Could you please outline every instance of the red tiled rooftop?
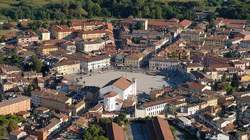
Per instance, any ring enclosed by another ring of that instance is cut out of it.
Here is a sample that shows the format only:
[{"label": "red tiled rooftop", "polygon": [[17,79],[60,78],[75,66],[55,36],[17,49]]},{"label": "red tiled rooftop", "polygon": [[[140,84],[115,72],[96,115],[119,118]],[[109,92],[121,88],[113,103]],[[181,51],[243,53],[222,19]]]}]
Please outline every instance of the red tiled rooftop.
[{"label": "red tiled rooftop", "polygon": [[125,133],[122,127],[117,124],[113,122],[112,123],[108,125],[106,130],[107,132],[107,134],[110,140],[125,140],[126,136],[125,138]]},{"label": "red tiled rooftop", "polygon": [[192,23],[192,21],[184,19],[185,20],[183,20],[178,24],[182,27],[187,27],[191,25]]},{"label": "red tiled rooftop", "polygon": [[117,92],[109,92],[105,94],[104,97],[105,98],[109,98],[114,97],[119,94],[115,93]]},{"label": "red tiled rooftop", "polygon": [[151,135],[150,136],[151,140],[153,138],[155,140],[174,140],[174,137],[169,125],[167,121],[168,120],[161,119],[163,118],[156,117],[151,120],[151,123],[146,123],[148,124],[147,127],[149,127],[151,131],[150,132]]},{"label": "red tiled rooftop", "polygon": [[133,82],[123,77],[119,77],[121,78],[118,78],[114,80],[111,81],[104,86],[105,87],[111,85],[115,86],[123,90],[127,89],[132,83]]}]

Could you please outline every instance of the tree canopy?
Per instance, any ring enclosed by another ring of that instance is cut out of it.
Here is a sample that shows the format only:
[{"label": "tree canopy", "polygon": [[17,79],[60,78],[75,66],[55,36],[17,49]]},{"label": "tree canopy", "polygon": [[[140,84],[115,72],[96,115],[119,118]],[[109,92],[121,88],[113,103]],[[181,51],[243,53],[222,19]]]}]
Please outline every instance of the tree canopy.
[{"label": "tree canopy", "polygon": [[231,18],[250,18],[249,14],[250,4],[244,4],[247,2],[241,2],[241,0],[237,0],[226,2],[222,0],[215,0],[193,1],[170,1],[168,2],[164,1],[142,0],[66,0],[60,3],[56,2],[50,2],[42,6],[37,5],[35,6],[29,3],[24,0],[17,0],[11,7],[3,8],[0,12],[5,16],[9,18],[14,20],[27,18],[37,20],[57,20],[79,18],[106,17],[126,18],[130,16],[141,18],[166,18],[193,19],[195,15],[195,11],[200,10],[209,9],[216,9],[220,16]]},{"label": "tree canopy", "polygon": [[102,133],[104,133],[101,131],[103,131],[101,127],[97,125],[91,124],[89,128],[88,126],[88,128],[84,130],[83,139],[86,140],[108,140],[108,138],[104,137]]}]

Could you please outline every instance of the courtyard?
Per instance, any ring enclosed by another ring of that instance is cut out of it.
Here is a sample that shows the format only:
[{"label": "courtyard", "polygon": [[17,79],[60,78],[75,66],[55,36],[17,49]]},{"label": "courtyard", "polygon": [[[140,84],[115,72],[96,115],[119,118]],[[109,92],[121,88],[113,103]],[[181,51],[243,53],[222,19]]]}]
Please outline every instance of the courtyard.
[{"label": "courtyard", "polygon": [[144,93],[142,92],[149,93],[152,88],[161,88],[164,86],[168,86],[168,84],[165,78],[165,76],[158,75],[154,76],[145,74],[146,73],[134,72],[129,72],[110,70],[112,71],[107,71],[99,73],[95,73],[90,75],[79,75],[81,74],[70,75],[64,76],[68,79],[72,81],[78,82],[78,84],[88,86],[93,86],[102,87],[107,83],[112,80],[118,78],[122,76],[132,80],[132,78],[135,78],[137,82],[137,92],[140,93]]}]

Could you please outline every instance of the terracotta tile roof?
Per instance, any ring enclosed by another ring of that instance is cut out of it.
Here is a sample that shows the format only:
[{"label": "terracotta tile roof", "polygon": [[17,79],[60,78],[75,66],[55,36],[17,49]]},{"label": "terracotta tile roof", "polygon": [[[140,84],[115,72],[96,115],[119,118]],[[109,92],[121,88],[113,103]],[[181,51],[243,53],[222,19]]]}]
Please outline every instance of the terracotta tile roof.
[{"label": "terracotta tile roof", "polygon": [[89,62],[98,61],[110,58],[110,56],[103,54],[105,55],[91,56],[82,56],[81,60],[84,61]]},{"label": "terracotta tile roof", "polygon": [[172,58],[168,58],[161,56],[157,56],[153,58],[149,61],[156,61],[163,62],[167,62],[180,63],[180,61],[176,59]]},{"label": "terracotta tile roof", "polygon": [[122,108],[126,108],[134,106],[136,102],[133,100],[135,99],[129,98],[128,99],[123,101]]},{"label": "terracotta tile roof", "polygon": [[102,34],[103,33],[108,34],[108,32],[104,30],[94,30],[92,31],[83,31],[80,33],[85,34]]},{"label": "terracotta tile roof", "polygon": [[184,99],[184,97],[178,96],[177,97],[173,97],[173,98],[168,97],[158,100],[147,102],[143,104],[143,107],[147,108],[148,107],[152,107],[153,106],[162,104],[176,101],[180,101]]},{"label": "terracotta tile roof", "polygon": [[54,26],[53,25],[52,30],[53,30],[57,32],[71,32],[73,31],[69,28],[65,26],[61,26],[58,25]]},{"label": "terracotta tile roof", "polygon": [[224,133],[225,132],[231,132],[235,130],[236,128],[236,126],[232,123],[231,123],[227,125],[223,128]]},{"label": "terracotta tile roof", "polygon": [[187,27],[191,25],[192,23],[192,21],[184,19],[185,20],[183,20],[178,24],[182,27]]},{"label": "terracotta tile roof", "polygon": [[213,36],[208,36],[206,40],[211,40],[218,41],[222,40],[220,41],[225,41],[229,38],[228,37],[227,35],[213,35],[215,36],[211,35]]},{"label": "terracotta tile roof", "polygon": [[162,27],[174,27],[178,26],[178,22],[180,21],[170,20],[161,20],[151,19],[153,20],[149,20],[148,23],[149,26]]},{"label": "terracotta tile roof", "polygon": [[222,63],[220,64],[213,64],[209,65],[210,70],[211,69],[222,68],[227,68],[232,67],[228,64],[224,63],[225,64]]},{"label": "terracotta tile roof", "polygon": [[111,92],[113,91],[106,93],[104,96],[104,98],[109,98],[114,97],[118,95],[116,92]]},{"label": "terracotta tile roof", "polygon": [[81,26],[85,23],[83,22],[86,22],[86,20],[81,20],[73,19],[75,20],[71,20],[71,24],[73,27],[76,26]]},{"label": "terracotta tile roof", "polygon": [[49,45],[45,45],[40,47],[42,48],[40,49],[47,49],[56,48],[54,49],[58,48],[57,49],[59,48],[57,46]]},{"label": "terracotta tile roof", "polygon": [[40,28],[38,31],[42,33],[49,33],[49,31],[48,30],[44,28]]},{"label": "terracotta tile roof", "polygon": [[229,23],[234,24],[246,24],[247,22],[247,20],[232,19],[226,19],[222,18],[218,17],[220,18],[216,18],[215,22],[216,24],[220,23],[231,24]]},{"label": "terracotta tile roof", "polygon": [[50,121],[50,122],[45,128],[44,127],[45,131],[49,131],[50,130],[61,122],[60,120],[56,118],[52,118]]},{"label": "terracotta tile roof", "polygon": [[186,66],[189,67],[203,67],[203,65],[199,63],[190,63]]},{"label": "terracotta tile roof", "polygon": [[20,69],[18,67],[9,65],[1,64],[0,65],[0,70],[3,72],[9,72],[7,73],[12,72],[20,72]]},{"label": "terracotta tile roof", "polygon": [[143,57],[144,55],[141,53],[132,53],[131,55],[127,56],[127,59],[130,59],[137,60]]},{"label": "terracotta tile roof", "polygon": [[104,109],[103,108],[102,104],[98,104],[96,105],[92,108],[88,111],[90,112],[100,112]]},{"label": "terracotta tile roof", "polygon": [[205,86],[197,82],[189,82],[188,84],[189,88],[198,90],[202,90]]},{"label": "terracotta tile roof", "polygon": [[116,79],[115,79],[106,84],[104,87],[112,85],[117,87],[123,90],[127,89],[132,83],[133,82],[123,77],[121,77]]},{"label": "terracotta tile roof", "polygon": [[117,124],[113,122],[112,123],[108,125],[106,129],[107,131],[108,138],[111,140],[125,140],[125,133],[122,127],[121,127]]},{"label": "terracotta tile roof", "polygon": [[55,46],[60,43],[62,43],[60,42],[64,40],[60,40],[54,39],[56,40],[48,40],[43,42],[42,45],[43,46],[45,46],[50,45]]},{"label": "terracotta tile roof", "polygon": [[67,60],[63,60],[56,64],[55,67],[61,66],[70,65],[80,64],[80,61],[69,59]]},{"label": "terracotta tile roof", "polygon": [[14,130],[10,132],[10,135],[15,136],[19,135],[22,131],[18,129]]},{"label": "terracotta tile roof", "polygon": [[58,93],[56,90],[48,89],[44,89],[42,90],[38,90],[32,91],[32,95],[36,95],[36,96],[51,100],[52,100],[65,103],[65,102],[69,100],[70,98],[66,96],[66,95],[62,93]]},{"label": "terracotta tile roof", "polygon": [[150,132],[150,139],[159,140],[174,140],[174,137],[167,121],[168,120],[161,119],[163,118],[156,117],[151,120],[151,121],[147,123],[147,128],[148,126],[150,130],[153,130],[151,131]]},{"label": "terracotta tile roof", "polygon": [[12,99],[6,100],[0,102],[0,107],[2,107],[17,103],[27,100],[30,100],[30,98],[25,96],[19,96],[17,97]]},{"label": "terracotta tile roof", "polygon": [[38,137],[33,135],[29,135],[29,136],[24,139],[27,140],[37,140],[38,138]]}]

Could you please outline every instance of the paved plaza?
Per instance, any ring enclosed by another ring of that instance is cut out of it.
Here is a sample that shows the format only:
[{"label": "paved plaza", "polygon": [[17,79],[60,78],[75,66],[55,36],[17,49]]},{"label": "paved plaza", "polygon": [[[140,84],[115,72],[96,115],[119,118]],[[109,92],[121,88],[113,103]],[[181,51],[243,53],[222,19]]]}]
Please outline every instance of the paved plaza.
[{"label": "paved plaza", "polygon": [[82,76],[78,74],[79,75],[71,75],[65,76],[69,79],[74,80],[77,78],[80,84],[88,86],[94,86],[101,87],[103,86],[111,80],[115,79],[119,77],[123,76],[131,80],[133,78],[135,78],[137,81],[137,91],[140,93],[144,92],[149,93],[152,87],[153,88],[162,88],[164,84],[166,87],[168,84],[166,81],[164,76],[157,75],[155,76],[148,75],[144,73],[125,72],[120,71],[116,71],[112,70],[113,71],[108,71],[101,73],[97,73],[86,76],[87,75]]}]

